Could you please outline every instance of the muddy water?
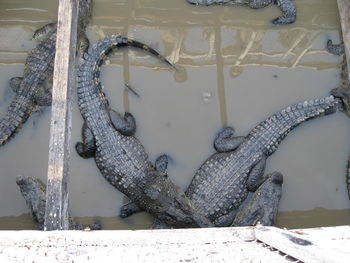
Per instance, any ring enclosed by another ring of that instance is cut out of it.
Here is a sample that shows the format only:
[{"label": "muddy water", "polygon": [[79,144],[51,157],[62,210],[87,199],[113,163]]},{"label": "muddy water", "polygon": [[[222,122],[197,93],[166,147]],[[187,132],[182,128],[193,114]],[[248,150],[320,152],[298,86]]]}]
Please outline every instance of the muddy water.
[{"label": "muddy water", "polygon": [[[185,189],[197,168],[213,151],[212,142],[215,134],[222,126],[231,125],[235,127],[237,135],[245,135],[258,123],[276,111],[289,104],[299,101],[328,95],[330,90],[339,84],[339,71],[341,59],[327,53],[324,47],[328,37],[338,42],[340,28],[336,0],[324,0],[320,6],[317,0],[295,0],[298,11],[297,22],[291,26],[275,27],[268,22],[280,14],[279,10],[273,6],[260,10],[253,10],[243,7],[198,7],[189,5],[183,0],[95,0],[93,19],[88,29],[88,34],[92,44],[106,35],[122,33],[149,44],[163,54],[180,69],[176,74],[165,65],[139,51],[117,52],[103,68],[102,78],[112,106],[120,112],[128,110],[134,114],[138,125],[137,136],[145,146],[152,161],[162,152],[171,155],[169,173],[173,181]],[[305,227],[350,224],[350,203],[347,197],[344,181],[345,165],[350,147],[348,136],[350,129],[349,119],[342,113],[310,121],[300,126],[285,139],[275,154],[268,159],[267,172],[278,170],[285,175],[284,190],[277,225],[288,227]],[[0,229],[28,229],[34,227],[27,214],[28,210],[15,183],[15,175],[22,174],[46,179],[50,110],[46,109],[33,115],[10,143],[0,148]],[[35,29],[56,19],[57,4],[52,1],[18,1],[3,0],[0,4],[0,76],[0,112],[4,112],[13,95],[8,86],[8,81],[11,77],[21,75],[27,52],[35,45],[30,39]],[[83,160],[76,154],[72,143],[70,187],[70,212],[85,222],[99,216],[107,229],[132,228],[147,228],[152,220],[148,215],[138,214],[124,221],[116,216],[125,198],[104,180],[92,160]],[[78,141],[82,119],[76,105],[73,114],[72,142]],[[139,94],[140,98],[123,88],[126,81]]]}]

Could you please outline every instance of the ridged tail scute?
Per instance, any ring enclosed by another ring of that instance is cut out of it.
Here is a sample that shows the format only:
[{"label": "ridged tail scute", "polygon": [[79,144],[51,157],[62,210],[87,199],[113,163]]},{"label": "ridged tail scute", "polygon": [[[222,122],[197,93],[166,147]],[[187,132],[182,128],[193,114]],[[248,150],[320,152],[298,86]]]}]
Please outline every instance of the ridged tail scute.
[{"label": "ridged tail scute", "polygon": [[340,109],[341,105],[341,100],[330,95],[329,97],[306,101],[291,105],[270,117],[254,128],[248,136],[252,143],[258,143],[266,155],[271,155],[277,148],[279,144],[287,135],[290,131],[303,122],[318,117],[334,113]]},{"label": "ridged tail scute", "polygon": [[[80,110],[84,118],[88,122],[92,122],[110,119],[105,115],[96,116],[96,114],[105,114],[103,113],[95,113],[100,111],[95,110],[97,106],[101,109],[108,109],[108,101],[102,90],[102,86],[100,80],[100,68],[108,54],[116,48],[127,47],[133,47],[145,50],[172,67],[174,67],[171,63],[152,48],[140,42],[129,39],[124,36],[118,36],[114,35],[112,36],[108,36],[98,42],[88,49],[88,52],[83,55],[83,61],[79,69],[77,76],[78,101]],[[94,104],[94,108],[90,106]],[[87,126],[91,127],[91,123]]]},{"label": "ridged tail scute", "polygon": [[5,116],[0,119],[0,145],[2,145],[9,141],[10,138],[13,137],[17,130],[22,126],[32,113],[35,106],[33,101],[29,98],[19,94],[17,94],[13,100],[8,108]]}]

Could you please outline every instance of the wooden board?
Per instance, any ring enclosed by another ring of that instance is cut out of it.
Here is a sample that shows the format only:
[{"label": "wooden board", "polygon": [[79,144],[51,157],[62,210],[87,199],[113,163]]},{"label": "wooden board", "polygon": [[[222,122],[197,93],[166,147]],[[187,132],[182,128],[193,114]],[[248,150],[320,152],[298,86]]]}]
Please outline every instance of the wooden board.
[{"label": "wooden board", "polygon": [[46,208],[44,229],[49,230],[68,229],[68,191],[67,186],[68,177],[69,147],[71,131],[71,95],[71,87],[74,82],[74,71],[76,47],[77,33],[78,0],[59,0],[57,36],[56,45],[56,54],[54,68],[52,100],[52,109],[51,118],[49,151],[48,172]]},{"label": "wooden board", "polygon": [[[350,257],[350,226],[344,227],[320,228],[310,230],[306,229],[291,231],[268,227],[213,228],[201,229],[149,230],[93,231],[87,232],[81,231],[0,231],[0,262],[133,262],[246,262],[279,262],[296,262],[300,260],[307,262],[347,262]],[[313,244],[308,244],[305,240]]]}]

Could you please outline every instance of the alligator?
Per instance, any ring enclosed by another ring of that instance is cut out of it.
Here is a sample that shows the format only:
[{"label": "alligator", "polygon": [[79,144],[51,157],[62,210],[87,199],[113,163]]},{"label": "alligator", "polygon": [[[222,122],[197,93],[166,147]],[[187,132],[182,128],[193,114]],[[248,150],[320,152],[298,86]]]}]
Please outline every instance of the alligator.
[{"label": "alligator", "polygon": [[97,166],[106,180],[133,201],[135,204],[167,224],[177,227],[206,227],[212,225],[192,204],[181,189],[171,182],[163,168],[166,164],[167,159],[164,155],[157,159],[155,167],[152,165],[143,146],[134,135],[136,128],[135,120],[132,114],[127,112],[123,116],[110,108],[107,98],[103,92],[100,80],[100,67],[109,53],[114,49],[124,47],[133,47],[145,50],[171,66],[173,65],[151,47],[123,36],[113,36],[105,38],[93,46],[84,54],[82,63],[77,74],[77,91],[79,108],[85,122],[82,129],[83,141],[76,144],[76,149],[79,155],[85,158],[94,157]]},{"label": "alligator", "polygon": [[[234,137],[234,129],[231,127],[226,127],[219,132],[214,142],[215,153],[208,158],[200,167],[196,172],[194,177],[185,193],[197,208],[216,226],[228,226],[232,225],[237,212],[241,205],[247,198],[249,192],[254,192],[267,180],[263,173],[264,171],[267,157],[274,153],[280,143],[287,135],[291,130],[303,122],[322,115],[327,115],[335,112],[342,107],[341,100],[330,95],[329,97],[301,102],[290,106],[276,113],[258,125],[245,137]],[[138,211],[137,209],[132,210],[127,207],[122,207],[123,214],[126,216]],[[268,213],[277,207],[275,200],[273,205],[266,207]],[[279,199],[279,195],[278,191],[269,191],[277,193],[273,200]],[[270,214],[270,218],[273,218],[273,214]],[[248,207],[252,212],[252,207]],[[272,219],[268,222],[273,223]]]},{"label": "alligator", "polygon": [[[54,64],[57,29],[56,23],[50,23],[37,30],[33,35],[33,39],[41,41],[29,53],[25,63],[23,77],[15,77],[10,80],[10,86],[15,93],[15,96],[7,110],[6,115],[0,119],[0,145],[5,144],[27,120],[30,116],[38,107],[51,105],[52,83]],[[85,35],[85,29],[91,17],[91,0],[80,0],[79,5],[78,34],[79,45],[81,49],[86,49],[89,43]]]},{"label": "alligator", "polygon": [[[339,87],[332,90],[331,93],[334,96],[342,99],[343,105],[346,113],[350,118],[350,90],[349,75],[347,61],[345,53],[345,48],[343,43],[339,44],[333,44],[332,40],[328,40],[327,43],[327,50],[332,54],[340,56],[342,55],[343,57],[341,69],[341,83]],[[349,200],[350,198],[350,157],[349,155],[348,165],[347,163],[346,180],[346,184]]]},{"label": "alligator", "polygon": [[220,5],[224,4],[229,5],[246,5],[252,9],[256,9],[263,8],[271,4],[275,4],[279,7],[283,14],[282,16],[278,17],[272,21],[273,24],[278,25],[284,25],[294,23],[296,19],[296,10],[295,6],[291,0],[187,0],[188,3],[195,5],[203,5],[207,6],[215,4]]},{"label": "alligator", "polygon": [[[16,178],[16,182],[20,189],[21,193],[29,207],[32,217],[37,226],[39,230],[44,230],[44,224],[46,201],[46,186],[40,179],[22,175],[18,175]],[[69,230],[84,230],[88,229],[93,230],[99,230],[102,228],[100,223],[96,222],[93,224],[87,224],[85,225],[79,224],[69,215]]]}]

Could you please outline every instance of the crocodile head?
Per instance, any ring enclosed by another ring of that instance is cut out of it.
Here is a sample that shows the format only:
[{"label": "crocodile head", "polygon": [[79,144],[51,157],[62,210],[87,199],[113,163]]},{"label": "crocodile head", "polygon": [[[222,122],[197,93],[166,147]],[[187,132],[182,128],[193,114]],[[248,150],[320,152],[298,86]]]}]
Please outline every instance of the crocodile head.
[{"label": "crocodile head", "polygon": [[44,183],[39,179],[21,175],[16,176],[16,182],[20,189],[22,195],[26,201],[31,211],[32,215],[34,219],[37,223],[40,229],[44,228],[43,227],[45,215],[46,197],[46,187]]},{"label": "crocodile head", "polygon": [[349,85],[345,88],[341,87],[333,89],[331,92],[331,94],[335,97],[337,97],[341,99],[342,100],[344,109],[346,113],[350,116],[350,85]]},{"label": "crocodile head", "polygon": [[144,189],[144,195],[143,199],[144,209],[152,214],[165,223],[175,227],[209,227],[213,225],[204,215],[199,212],[179,187],[172,183],[165,173],[158,171],[150,171],[147,177],[148,178]]}]

